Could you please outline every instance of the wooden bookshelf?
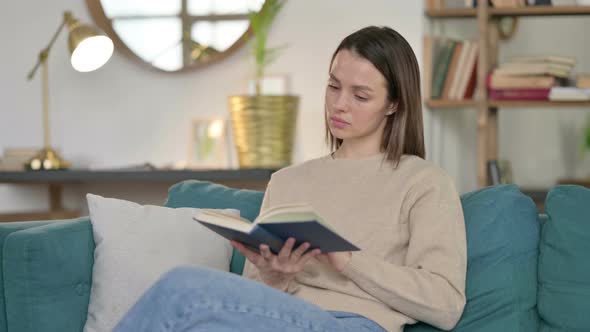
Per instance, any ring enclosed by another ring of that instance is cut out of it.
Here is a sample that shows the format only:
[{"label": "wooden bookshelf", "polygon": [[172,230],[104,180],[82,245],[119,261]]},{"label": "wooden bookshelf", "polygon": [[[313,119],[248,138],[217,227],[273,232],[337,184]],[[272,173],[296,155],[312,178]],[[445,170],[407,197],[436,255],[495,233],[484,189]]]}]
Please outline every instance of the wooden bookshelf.
[{"label": "wooden bookshelf", "polygon": [[474,29],[477,29],[478,57],[476,95],[480,96],[481,100],[426,100],[424,105],[433,110],[471,108],[478,112],[477,121],[473,125],[477,127],[478,142],[477,147],[477,180],[479,188],[488,185],[487,168],[487,161],[498,159],[498,113],[500,109],[537,108],[590,108],[590,101],[555,102],[551,101],[511,101],[489,100],[487,88],[485,82],[489,71],[496,65],[500,44],[497,26],[500,22],[497,18],[506,16],[519,17],[550,17],[583,16],[590,15],[590,5],[568,6],[533,6],[510,8],[492,8],[488,6],[488,0],[478,0],[478,8],[440,8],[442,1],[432,1],[426,0],[425,17],[432,19],[475,18]]},{"label": "wooden bookshelf", "polygon": [[[489,8],[488,13],[491,16],[565,16],[590,15],[590,6],[584,5],[573,6],[532,6],[512,8]],[[473,8],[454,8],[446,9],[426,9],[425,14],[431,18],[475,18],[477,15],[477,9]]]}]

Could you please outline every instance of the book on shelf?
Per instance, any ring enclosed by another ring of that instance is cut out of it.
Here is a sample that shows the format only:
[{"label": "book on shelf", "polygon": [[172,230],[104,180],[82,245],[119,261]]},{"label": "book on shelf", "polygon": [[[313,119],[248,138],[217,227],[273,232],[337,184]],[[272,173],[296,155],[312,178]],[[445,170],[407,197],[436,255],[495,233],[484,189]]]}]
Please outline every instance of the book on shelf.
[{"label": "book on shelf", "polygon": [[[565,6],[586,5],[590,5],[590,0],[488,0],[488,6],[491,8],[513,8],[529,6]],[[478,0],[426,0],[426,8],[429,10],[453,9],[472,8],[478,8]]]},{"label": "book on shelf", "polygon": [[590,89],[582,89],[575,87],[553,87],[550,92],[549,96],[549,100],[554,101],[590,101]]},{"label": "book on shelf", "polygon": [[441,93],[439,98],[446,99],[450,99],[449,96],[450,94],[451,86],[455,84],[456,78],[458,74],[459,66],[459,61],[461,57],[464,57],[465,52],[462,52],[464,44],[465,43],[457,42],[454,47],[452,53],[447,72],[444,79]]},{"label": "book on shelf", "polygon": [[527,5],[526,1],[524,0],[492,0],[493,7],[500,8],[510,8],[523,7]]},{"label": "book on shelf", "polygon": [[553,63],[531,63],[523,62],[519,63],[515,62],[510,62],[501,64],[496,68],[494,72],[501,75],[510,75],[514,76],[521,75],[549,75],[564,78],[566,78],[570,75],[572,68],[571,66]]},{"label": "book on shelf", "polygon": [[572,57],[557,55],[521,55],[517,56],[509,57],[509,62],[516,63],[545,63],[560,64],[570,68],[576,64],[576,58]]},{"label": "book on shelf", "polygon": [[456,40],[445,37],[440,37],[426,36],[424,39],[424,52],[423,56],[424,66],[423,70],[424,82],[424,95],[429,99],[460,100],[472,98],[475,90],[477,70],[478,44],[476,40]]},{"label": "book on shelf", "polygon": [[333,228],[309,205],[296,204],[298,205],[283,205],[266,210],[257,217],[253,223],[243,218],[230,215],[217,210],[202,209],[192,218],[208,228],[227,239],[240,242],[253,250],[258,251],[260,244],[267,244],[273,253],[278,253],[287,239],[291,237],[296,239],[295,248],[307,241],[311,245],[308,250],[319,248],[323,253],[341,251],[356,251],[361,250],[343,237]]},{"label": "book on shelf", "polygon": [[551,0],[527,0],[527,5],[530,6],[550,6],[552,5]]},{"label": "book on shelf", "polygon": [[488,183],[491,185],[496,185],[513,183],[513,179],[511,163],[507,160],[497,160],[488,160],[487,165]]},{"label": "book on shelf", "polygon": [[536,75],[524,75],[520,76],[504,75],[493,72],[488,76],[488,87],[492,89],[533,89],[550,88],[558,83],[558,81],[554,76]]},{"label": "book on shelf", "polygon": [[551,1],[553,6],[568,6],[577,5],[577,1],[579,0],[553,0]]},{"label": "book on shelf", "polygon": [[542,88],[540,89],[489,89],[489,98],[496,100],[528,100],[532,101],[537,100],[548,100],[551,88]]},{"label": "book on shelf", "polygon": [[590,74],[581,74],[576,77],[576,87],[582,89],[590,89]]},{"label": "book on shelf", "polygon": [[443,38],[442,43],[438,52],[434,51],[435,58],[433,70],[432,97],[436,99],[442,98],[442,93],[444,88],[444,84],[449,71],[450,64],[452,60],[454,50],[457,44],[457,41],[451,39]]}]

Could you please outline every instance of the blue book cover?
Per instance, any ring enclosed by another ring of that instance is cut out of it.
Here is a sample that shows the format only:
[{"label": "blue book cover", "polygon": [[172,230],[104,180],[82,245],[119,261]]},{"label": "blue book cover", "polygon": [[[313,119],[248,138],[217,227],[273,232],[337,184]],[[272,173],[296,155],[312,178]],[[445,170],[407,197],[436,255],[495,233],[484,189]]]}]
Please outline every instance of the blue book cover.
[{"label": "blue book cover", "polygon": [[229,240],[234,240],[242,243],[247,247],[254,251],[259,252],[259,246],[262,244],[267,244],[273,253],[278,253],[282,247],[284,242],[283,240],[271,234],[262,228],[254,225],[249,232],[234,229],[227,227],[206,222],[200,220],[195,217],[195,220],[199,222],[203,225]]},{"label": "blue book cover", "polygon": [[263,222],[259,224],[259,228],[262,228],[284,240],[285,241],[290,237],[296,238],[296,243],[294,247],[297,247],[305,242],[309,242],[311,246],[309,250],[319,248],[323,253],[339,251],[358,251],[360,249],[321,223],[316,220],[310,220],[306,221],[284,222],[278,222],[274,223],[270,222]]},{"label": "blue book cover", "polygon": [[258,252],[259,244],[267,244],[274,253],[278,253],[287,239],[291,237],[296,239],[295,249],[304,242],[310,242],[310,250],[319,248],[323,253],[341,251],[356,251],[360,249],[340,235],[308,205],[288,205],[273,208],[266,211],[258,217],[254,223],[242,218],[225,214],[219,211],[204,209],[192,218],[211,230],[228,239],[240,242]]}]

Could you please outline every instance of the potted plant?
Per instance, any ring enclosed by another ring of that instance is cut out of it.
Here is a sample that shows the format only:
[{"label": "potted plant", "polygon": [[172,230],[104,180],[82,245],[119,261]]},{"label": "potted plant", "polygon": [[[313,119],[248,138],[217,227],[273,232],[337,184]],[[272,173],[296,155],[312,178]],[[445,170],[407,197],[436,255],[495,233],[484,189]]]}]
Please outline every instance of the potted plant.
[{"label": "potted plant", "polygon": [[584,147],[589,153],[590,151],[590,117],[589,117],[585,128],[584,129]]},{"label": "potted plant", "polygon": [[249,17],[252,40],[251,52],[255,63],[254,77],[256,89],[253,95],[232,96],[229,98],[232,124],[235,144],[237,149],[240,168],[280,168],[291,163],[293,145],[299,97],[290,95],[269,95],[264,93],[261,88],[261,83],[265,76],[265,68],[277,58],[283,47],[267,48],[267,39],[271,24],[284,4],[284,0],[267,0],[260,11],[250,12]]}]

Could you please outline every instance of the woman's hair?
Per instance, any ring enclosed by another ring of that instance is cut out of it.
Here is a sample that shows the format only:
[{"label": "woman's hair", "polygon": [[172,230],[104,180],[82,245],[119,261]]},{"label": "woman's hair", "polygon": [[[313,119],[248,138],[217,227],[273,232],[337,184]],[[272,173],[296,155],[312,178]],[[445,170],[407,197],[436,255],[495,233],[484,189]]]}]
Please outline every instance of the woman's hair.
[{"label": "woman's hair", "polygon": [[[408,42],[396,31],[388,27],[369,26],[355,32],[343,39],[333,55],[330,64],[330,69],[337,54],[342,50],[348,50],[371,62],[376,69],[383,75],[387,83],[388,101],[397,104],[397,111],[385,118],[387,122],[382,136],[381,149],[385,154],[385,158],[397,164],[403,154],[415,155],[425,159],[425,153],[419,67],[414,53]],[[326,140],[332,152],[341,146],[342,140],[333,136],[326,122]]]}]

